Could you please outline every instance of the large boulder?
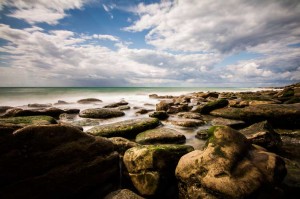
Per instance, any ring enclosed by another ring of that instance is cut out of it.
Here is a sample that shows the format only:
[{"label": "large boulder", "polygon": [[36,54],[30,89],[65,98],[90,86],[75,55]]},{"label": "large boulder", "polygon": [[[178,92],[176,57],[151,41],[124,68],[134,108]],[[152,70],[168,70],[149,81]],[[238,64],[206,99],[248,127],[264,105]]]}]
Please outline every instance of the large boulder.
[{"label": "large boulder", "polygon": [[282,144],[282,142],[279,134],[275,132],[275,131],[272,127],[267,121],[262,121],[264,122],[257,123],[250,126],[244,129],[242,129],[239,131],[245,135],[247,139],[251,141],[251,143],[259,145],[267,149],[272,150],[277,150],[281,148]]},{"label": "large boulder", "polygon": [[[10,117],[27,116],[31,116],[44,115],[53,117],[58,118],[60,114],[66,113],[70,113],[69,112],[68,110],[64,110],[57,108],[52,107],[52,108],[43,109],[39,110],[34,109],[32,110],[24,110],[20,108],[15,108],[7,110],[5,114],[2,115],[2,117]],[[79,110],[76,110],[78,114]]]},{"label": "large boulder", "polygon": [[88,133],[96,136],[111,137],[117,137],[134,138],[138,133],[157,127],[159,124],[159,120],[156,118],[142,118],[138,119],[126,120],[124,121],[108,124],[96,126],[92,128],[87,131]]},{"label": "large boulder", "polygon": [[282,181],[286,173],[285,163],[280,157],[275,154],[266,151],[260,147],[256,147],[249,142],[245,136],[227,126],[220,126],[218,127],[212,127],[209,131],[210,137],[207,143],[207,147],[202,151],[196,150],[183,156],[180,160],[176,169],[176,173],[179,183],[180,198],[244,198],[254,194],[265,186],[274,186]]},{"label": "large boulder", "polygon": [[300,128],[300,103],[296,104],[266,104],[253,106],[249,106],[244,108],[236,108],[230,107],[219,109],[213,110],[210,114],[214,116],[222,117],[230,119],[242,120],[251,123],[259,122],[267,120],[274,126],[278,127],[295,128]]},{"label": "large boulder", "polygon": [[116,109],[102,108],[94,108],[92,109],[86,109],[80,112],[79,116],[85,118],[97,118],[101,119],[117,117],[124,116],[125,114],[124,112]]},{"label": "large boulder", "polygon": [[118,153],[115,152],[113,144],[107,139],[99,137],[94,137],[83,132],[74,127],[61,125],[43,125],[39,126],[29,126],[16,131],[11,135],[11,139],[7,140],[10,144],[3,153],[0,153],[0,198],[30,198],[34,199],[43,198],[90,198],[94,196],[99,198],[103,197],[110,192],[115,189],[119,182],[119,162]]},{"label": "large boulder", "polygon": [[141,195],[148,196],[164,196],[167,198],[174,198],[178,194],[176,190],[177,185],[174,173],[176,165],[181,156],[193,150],[193,147],[185,145],[145,145],[147,146],[135,147],[130,149],[125,152],[124,159],[124,163],[129,173],[132,182],[135,187]]},{"label": "large boulder", "polygon": [[180,144],[185,142],[186,138],[183,134],[180,133],[173,129],[162,127],[164,128],[157,128],[149,130],[146,131],[141,133],[136,136],[136,142],[140,143],[141,144]]}]

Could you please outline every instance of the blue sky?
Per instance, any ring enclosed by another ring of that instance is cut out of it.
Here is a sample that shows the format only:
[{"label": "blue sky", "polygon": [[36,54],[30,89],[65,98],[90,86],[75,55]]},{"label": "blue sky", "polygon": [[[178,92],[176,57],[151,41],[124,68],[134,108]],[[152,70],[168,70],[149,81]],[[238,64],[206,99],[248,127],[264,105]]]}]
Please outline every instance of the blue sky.
[{"label": "blue sky", "polygon": [[0,8],[0,86],[200,86],[227,86],[242,87],[284,85],[300,81],[300,2],[296,0],[260,1],[235,0],[223,1],[201,0],[165,0],[159,1],[119,0],[1,0]]}]

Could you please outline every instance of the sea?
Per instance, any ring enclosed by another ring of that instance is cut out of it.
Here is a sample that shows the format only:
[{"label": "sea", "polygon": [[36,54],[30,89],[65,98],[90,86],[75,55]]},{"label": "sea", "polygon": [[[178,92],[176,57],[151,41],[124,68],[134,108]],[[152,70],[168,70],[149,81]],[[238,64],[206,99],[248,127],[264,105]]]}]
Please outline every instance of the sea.
[{"label": "sea", "polygon": [[[149,117],[148,114],[137,114],[136,111],[141,108],[151,110],[155,110],[155,106],[159,101],[159,99],[154,99],[149,97],[150,94],[156,94],[161,96],[166,95],[178,96],[195,92],[245,92],[262,90],[262,88],[241,88],[219,87],[141,87],[75,87],[58,87],[20,87],[16,88],[0,87],[0,106],[8,106],[17,107],[25,109],[29,109],[28,104],[32,104],[36,103],[41,104],[52,104],[53,107],[64,109],[69,109],[74,108],[82,110],[90,108],[100,108],[108,104],[124,100],[128,102],[131,109],[124,111],[126,116],[108,119],[98,119],[99,125],[104,124],[112,123],[129,119],[134,119],[138,118]],[[190,128],[176,127],[164,121],[163,125],[169,128],[175,129],[185,135],[187,139],[187,144],[194,146],[194,148],[201,148],[205,142],[195,139],[195,135],[198,130],[208,128],[209,124],[196,128]],[[86,98],[96,98],[102,100],[102,102],[89,104],[78,104],[77,101]],[[59,100],[65,101],[69,104],[55,105]],[[80,121],[84,119],[77,116],[71,120],[73,121]],[[94,126],[83,126],[84,132]]]}]

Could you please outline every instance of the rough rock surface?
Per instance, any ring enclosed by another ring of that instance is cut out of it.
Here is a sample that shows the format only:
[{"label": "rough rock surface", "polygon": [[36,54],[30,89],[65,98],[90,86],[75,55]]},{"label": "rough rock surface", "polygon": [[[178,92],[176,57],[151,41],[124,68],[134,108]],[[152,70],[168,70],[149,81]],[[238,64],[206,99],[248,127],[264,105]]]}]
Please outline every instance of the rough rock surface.
[{"label": "rough rock surface", "polygon": [[272,150],[277,150],[281,148],[282,144],[282,142],[279,134],[275,132],[271,125],[266,121],[262,121],[264,122],[257,123],[250,126],[244,129],[240,130],[240,132],[244,134],[248,140],[249,140],[254,144],[260,145],[261,146],[267,149]]},{"label": "rough rock surface", "polygon": [[244,121],[253,123],[268,120],[273,126],[277,126],[290,128],[294,127],[295,128],[300,128],[300,103],[296,104],[266,104],[254,106],[250,106],[243,108],[237,108],[229,107],[215,110],[209,113],[212,115],[222,117],[230,119],[242,120]]},{"label": "rough rock surface", "polygon": [[137,143],[129,140],[125,138],[121,137],[112,137],[108,139],[114,144],[114,148],[120,155],[124,155],[125,151],[133,147],[136,147],[141,145]]},{"label": "rough rock surface", "polygon": [[225,107],[229,104],[228,101],[229,100],[223,99],[218,99],[220,100],[216,100],[208,103],[203,106],[200,111],[201,114],[207,114],[216,109]]},{"label": "rough rock surface", "polygon": [[161,127],[163,128],[157,128],[149,130],[146,131],[141,133],[136,136],[136,142],[140,143],[141,144],[180,144],[185,142],[186,138],[183,134],[180,133],[175,130],[168,128]]},{"label": "rough rock surface", "polygon": [[159,120],[155,118],[142,118],[138,119],[126,120],[125,121],[102,125],[93,127],[87,131],[88,133],[96,136],[111,137],[117,137],[134,138],[138,133],[157,127],[159,124]]},{"label": "rough rock surface", "polygon": [[73,127],[61,125],[42,125],[40,126],[29,126],[16,131],[5,141],[10,143],[5,149],[0,151],[0,198],[30,198],[34,199],[45,198],[89,198],[93,196],[100,198],[103,197],[116,188],[118,184],[119,174],[119,160],[118,155],[114,150],[113,144],[108,140],[104,138],[91,136]]},{"label": "rough rock surface", "polygon": [[258,191],[265,186],[273,186],[281,182],[286,174],[285,162],[278,155],[265,151],[264,148],[252,146],[245,136],[227,126],[221,126],[219,127],[213,127],[209,130],[210,136],[206,149],[202,151],[196,150],[183,156],[180,160],[176,169],[176,175],[179,181],[180,198],[244,198],[250,196]]},{"label": "rough rock surface", "polygon": [[177,191],[175,191],[177,186],[174,173],[176,165],[181,156],[193,150],[193,147],[185,145],[145,145],[147,146],[135,147],[130,149],[125,152],[124,159],[124,163],[129,173],[132,182],[141,195],[150,196],[155,196],[153,195],[161,196],[169,193],[168,190],[172,190],[173,197],[171,196],[165,198],[174,198],[174,196],[177,196]]},{"label": "rough rock surface", "polygon": [[125,114],[124,112],[116,109],[102,108],[95,108],[93,109],[88,109],[81,111],[79,115],[80,117],[89,118],[106,118],[110,118],[124,116]]},{"label": "rough rock surface", "polygon": [[122,189],[115,191],[107,195],[104,199],[144,199],[144,198],[140,196],[128,189]]},{"label": "rough rock surface", "polygon": [[245,122],[241,120],[234,120],[223,118],[214,118],[211,122],[212,125],[215,126],[229,126],[233,128],[238,127],[244,126],[245,124]]}]

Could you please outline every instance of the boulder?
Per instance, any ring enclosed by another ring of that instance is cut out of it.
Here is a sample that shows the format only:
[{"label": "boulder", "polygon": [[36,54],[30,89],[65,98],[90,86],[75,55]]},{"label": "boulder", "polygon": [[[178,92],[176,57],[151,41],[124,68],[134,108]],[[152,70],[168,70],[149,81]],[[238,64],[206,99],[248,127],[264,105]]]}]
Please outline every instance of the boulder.
[{"label": "boulder", "polygon": [[114,144],[114,148],[120,155],[124,155],[125,151],[133,147],[136,147],[141,145],[137,143],[129,140],[125,138],[121,137],[110,137],[112,138],[107,138]]},{"label": "boulder", "polygon": [[[179,159],[183,155],[193,150],[193,147],[185,145],[148,145],[144,146],[136,147],[130,149],[125,152],[124,157],[124,163],[129,173],[132,183],[142,196],[157,196],[169,198],[173,198],[177,196],[177,190],[176,192],[177,184],[175,178],[174,172]],[[171,196],[166,194],[173,194]]]},{"label": "boulder", "polygon": [[282,144],[282,142],[279,134],[275,132],[271,125],[271,124],[266,121],[262,121],[264,122],[257,123],[250,126],[246,128],[240,130],[240,132],[244,134],[248,140],[249,140],[254,144],[259,145],[267,149],[272,150],[277,150],[281,148]]},{"label": "boulder", "polygon": [[112,192],[105,197],[104,199],[144,199],[144,198],[140,196],[128,189],[119,189],[119,190]]},{"label": "boulder", "polygon": [[171,119],[173,120],[168,120],[171,124],[184,127],[197,127],[205,124],[206,123],[202,120],[192,119]]},{"label": "boulder", "polygon": [[165,100],[160,101],[157,105],[156,103],[156,111],[166,111],[170,108],[169,107],[173,105],[173,101],[167,100],[169,101]]},{"label": "boulder", "polygon": [[95,98],[86,98],[84,99],[78,100],[77,103],[82,104],[86,104],[97,103],[102,102],[102,100]]},{"label": "boulder", "polygon": [[180,133],[175,130],[167,128],[157,128],[149,130],[148,130],[137,135],[136,138],[136,142],[140,143],[141,144],[180,144],[185,142],[186,138],[183,134]]},{"label": "boulder", "polygon": [[128,104],[129,103],[124,100],[119,101],[121,102],[112,103],[105,106],[102,108],[116,108],[116,107],[128,105]]},{"label": "boulder", "polygon": [[87,131],[88,133],[96,136],[111,137],[117,137],[134,138],[138,133],[157,127],[159,124],[159,120],[155,118],[139,118],[141,119],[124,120],[126,121],[117,122],[93,127]]},{"label": "boulder", "polygon": [[149,117],[158,118],[156,119],[164,120],[168,118],[169,116],[166,111],[154,111],[154,112],[149,114]]},{"label": "boulder", "polygon": [[167,110],[167,113],[172,114],[178,113],[181,112],[189,111],[190,107],[189,108],[188,104],[179,104],[181,105],[173,106],[169,106]]},{"label": "boulder", "polygon": [[15,108],[7,110],[6,113],[1,117],[10,117],[27,116],[34,116],[43,115],[50,116],[56,118],[58,118],[60,114],[65,113],[67,112],[61,109],[52,107],[52,108],[43,109],[39,110],[34,109],[32,110],[24,110],[20,108]]},{"label": "boulder", "polygon": [[228,104],[228,100],[224,99],[218,99],[220,100],[216,100],[208,103],[203,106],[200,111],[201,114],[207,114],[216,109],[226,107]]},{"label": "boulder", "polygon": [[253,106],[249,106],[244,108],[237,108],[229,107],[215,110],[210,113],[211,115],[231,119],[242,120],[251,123],[260,122],[266,120],[268,120],[272,125],[276,127],[295,128],[300,128],[300,103],[296,104],[266,104]]},{"label": "boulder", "polygon": [[94,108],[92,109],[86,109],[80,112],[79,115],[80,117],[87,118],[96,118],[103,119],[116,117],[120,117],[125,115],[126,114],[122,111],[116,109],[102,108]]},{"label": "boulder", "polygon": [[16,117],[0,118],[0,124],[6,124],[22,126],[35,125],[40,125],[55,124],[57,123],[55,119],[53,117],[49,116],[22,116],[20,117]]},{"label": "boulder", "polygon": [[30,198],[34,199],[45,198],[78,198],[103,197],[116,188],[119,181],[119,160],[118,155],[114,150],[114,146],[109,140],[99,137],[94,137],[70,126],[58,125],[41,125],[39,126],[29,126],[16,131],[12,135],[10,140],[11,144],[6,150],[6,152],[0,154],[0,163],[1,167],[0,172],[0,198]]},{"label": "boulder", "polygon": [[203,119],[202,115],[198,113],[190,112],[180,112],[182,113],[178,113],[177,116],[182,118],[191,119],[199,119],[199,120]]},{"label": "boulder", "polygon": [[179,198],[246,198],[269,186],[273,187],[280,183],[286,174],[285,162],[277,155],[266,151],[262,148],[251,144],[245,136],[227,126],[220,126],[218,127],[212,127],[209,131],[210,136],[207,142],[207,146],[203,151],[196,150],[183,156],[180,160],[176,169],[176,173],[179,183]]}]

